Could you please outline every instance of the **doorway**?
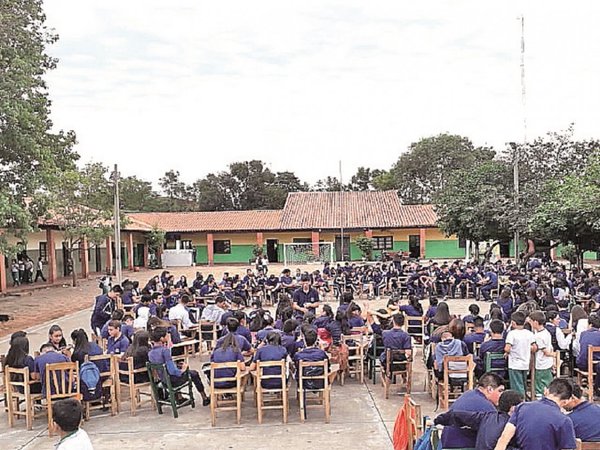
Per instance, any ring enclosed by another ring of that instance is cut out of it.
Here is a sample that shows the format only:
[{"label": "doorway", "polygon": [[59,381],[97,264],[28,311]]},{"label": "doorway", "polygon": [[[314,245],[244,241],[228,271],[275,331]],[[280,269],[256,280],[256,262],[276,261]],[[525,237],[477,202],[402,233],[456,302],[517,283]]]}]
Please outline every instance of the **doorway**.
[{"label": "doorway", "polygon": [[[338,235],[339,236],[335,236],[335,253],[336,261],[350,261],[350,237],[343,235],[343,242],[342,241],[342,237]],[[343,250],[342,247],[342,243],[343,243]]]},{"label": "doorway", "polygon": [[420,235],[409,235],[409,256],[412,258],[420,258]]},{"label": "doorway", "polygon": [[267,258],[270,263],[275,263],[279,262],[278,259],[278,240],[276,239],[268,239],[266,240],[267,252]]},{"label": "doorway", "polygon": [[101,254],[101,250],[99,246],[96,246],[95,249],[95,264],[96,272],[102,272]]},{"label": "doorway", "polygon": [[[144,250],[145,245],[143,244],[137,244],[134,248],[134,266],[139,267],[143,267],[145,266],[144,255],[145,251]],[[191,249],[191,241],[189,241],[190,245],[189,249]],[[188,241],[184,241],[182,242],[186,242]]]},{"label": "doorway", "polygon": [[70,253],[66,242],[62,242],[63,262],[63,276],[65,277],[69,276],[71,272],[70,267],[69,260],[70,262]]}]

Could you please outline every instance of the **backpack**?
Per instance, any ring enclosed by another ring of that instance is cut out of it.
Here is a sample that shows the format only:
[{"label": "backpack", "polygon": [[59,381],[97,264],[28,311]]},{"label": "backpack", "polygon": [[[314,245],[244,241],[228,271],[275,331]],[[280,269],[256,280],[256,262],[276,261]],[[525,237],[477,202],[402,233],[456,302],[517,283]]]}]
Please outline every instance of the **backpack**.
[{"label": "backpack", "polygon": [[84,402],[85,401],[98,400],[102,394],[102,381],[100,375],[100,371],[96,364],[88,361],[80,365],[80,387]]}]

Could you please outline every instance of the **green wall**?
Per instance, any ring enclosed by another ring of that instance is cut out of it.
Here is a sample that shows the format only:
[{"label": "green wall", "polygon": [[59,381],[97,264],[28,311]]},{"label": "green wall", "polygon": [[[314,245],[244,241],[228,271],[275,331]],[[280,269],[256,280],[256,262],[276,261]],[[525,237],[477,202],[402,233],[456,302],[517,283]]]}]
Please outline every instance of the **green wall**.
[{"label": "green wall", "polygon": [[252,251],[255,245],[231,245],[231,254],[214,254],[214,263],[243,263],[248,264],[249,260],[254,257]]},{"label": "green wall", "polygon": [[195,263],[200,264],[207,264],[208,262],[208,250],[206,245],[198,245],[200,246],[195,246],[196,254]]},{"label": "green wall", "polygon": [[425,258],[464,258],[465,254],[465,248],[459,248],[459,240],[427,240],[425,247]]},{"label": "green wall", "polygon": [[393,251],[397,252],[400,251],[409,251],[409,242],[407,241],[394,241],[393,244]]}]

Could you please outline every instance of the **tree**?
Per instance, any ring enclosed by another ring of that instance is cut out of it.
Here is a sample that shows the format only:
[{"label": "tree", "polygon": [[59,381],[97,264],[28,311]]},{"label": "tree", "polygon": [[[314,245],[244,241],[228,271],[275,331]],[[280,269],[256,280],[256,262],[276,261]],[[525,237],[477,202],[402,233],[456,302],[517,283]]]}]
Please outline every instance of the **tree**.
[{"label": "tree", "polygon": [[373,252],[374,248],[374,244],[372,239],[365,236],[361,236],[355,239],[355,243],[358,248],[361,252],[363,256],[366,260],[372,260]]},{"label": "tree", "polygon": [[[340,191],[342,187],[341,187],[339,179],[335,177],[328,176],[324,179],[319,180],[312,186],[311,191],[324,192],[333,192]],[[343,187],[343,190],[347,190],[346,187]]]},{"label": "tree", "polygon": [[180,175],[179,171],[168,170],[159,180],[159,184],[164,193],[167,197],[168,201],[166,208],[160,208],[170,211],[189,211],[194,209],[193,194],[191,187],[190,187],[180,180]]},{"label": "tree", "polygon": [[46,19],[42,9],[42,0],[3,0],[0,4],[0,96],[0,193],[0,226],[4,231],[0,236],[0,251],[13,255],[16,249],[8,245],[7,235],[12,234],[22,237],[35,226],[37,219],[45,213],[49,204],[45,193],[60,179],[62,171],[72,169],[78,157],[72,148],[76,141],[73,131],[51,132],[53,126],[50,116],[50,102],[44,75],[56,67],[57,61],[46,53],[46,47],[57,41],[58,36],[48,31],[44,24]]},{"label": "tree", "polygon": [[431,203],[437,193],[443,190],[454,171],[469,168],[476,164],[492,160],[496,154],[493,149],[485,147],[475,147],[468,138],[456,135],[442,134],[432,137],[424,138],[417,142],[411,144],[407,152],[402,155],[387,174],[382,174],[374,180],[374,186],[387,189],[397,189],[400,198],[404,204],[422,204]]},{"label": "tree", "polygon": [[351,191],[364,191],[375,190],[374,180],[378,177],[383,173],[381,170],[376,169],[372,170],[373,169],[362,167],[358,167],[356,174],[352,176],[350,182],[347,186],[347,189]]},{"label": "tree", "polygon": [[122,211],[135,211],[144,212],[159,211],[164,207],[168,207],[167,202],[162,202],[158,194],[152,188],[152,183],[139,179],[135,176],[130,176],[121,179],[119,183],[120,199],[120,203]]},{"label": "tree", "polygon": [[[51,196],[52,215],[63,232],[64,240],[67,244],[69,264],[72,269],[72,278],[73,286],[77,286],[77,274],[73,267],[73,257],[74,253],[83,249],[85,240],[89,244],[99,245],[113,232],[112,215],[112,206],[110,201],[98,201],[99,196],[106,195],[110,198],[110,194],[100,194],[99,192],[109,188],[109,184],[101,165],[88,163],[82,171],[74,170],[64,172],[55,186]],[[87,254],[81,256],[87,259]]]},{"label": "tree", "polygon": [[146,237],[149,253],[155,258],[157,267],[161,267],[162,265],[159,257],[163,247],[166,240],[166,232],[155,225]]}]

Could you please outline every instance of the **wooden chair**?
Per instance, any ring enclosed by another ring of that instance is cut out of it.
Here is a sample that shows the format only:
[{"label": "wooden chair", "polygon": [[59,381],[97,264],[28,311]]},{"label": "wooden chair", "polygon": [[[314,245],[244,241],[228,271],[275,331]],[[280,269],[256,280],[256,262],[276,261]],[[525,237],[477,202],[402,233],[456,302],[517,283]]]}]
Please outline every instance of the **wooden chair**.
[{"label": "wooden chair", "polygon": [[584,442],[580,440],[582,439],[577,438],[576,441],[577,446],[576,449],[579,450],[600,450],[600,442]]},{"label": "wooden chair", "polygon": [[365,348],[362,336],[358,335],[342,335],[342,343],[348,347],[348,374],[356,376],[360,383],[364,383],[364,366],[365,356],[364,352]]},{"label": "wooden chair", "polygon": [[59,400],[67,398],[74,398],[81,401],[79,378],[79,367],[77,362],[66,362],[60,363],[47,364],[45,368],[45,388],[46,402],[48,413],[48,425],[49,435],[53,436],[53,422],[52,403]]},{"label": "wooden chair", "polygon": [[400,376],[405,379],[406,392],[408,395],[411,391],[412,379],[412,356],[408,357],[406,355],[407,350],[393,349],[388,348],[386,351],[386,360],[385,371],[382,372],[382,381],[384,388],[385,398],[389,399],[389,388],[391,384],[396,382],[397,377]]},{"label": "wooden chair", "polygon": [[[288,389],[286,379],[286,373],[287,363],[285,359],[280,361],[264,361],[266,362],[257,361],[256,366],[256,400],[258,416],[258,423],[262,424],[263,410],[276,410],[281,409],[283,414],[283,423],[287,424],[289,407],[288,400]],[[264,388],[261,382],[266,380],[279,380],[281,388]],[[279,368],[279,374],[271,375],[265,375],[264,370],[270,368]]]},{"label": "wooden chair", "polygon": [[[146,366],[148,373],[152,390],[152,395],[159,414],[163,414],[162,405],[171,406],[174,418],[178,418],[178,409],[188,406],[195,407],[192,382],[187,370],[183,375],[187,377],[187,381],[180,385],[175,387],[173,386],[165,364],[153,364],[148,362]],[[182,399],[182,401],[177,401],[178,394]]]},{"label": "wooden chair", "polygon": [[[236,421],[238,425],[241,423],[241,411],[245,385],[245,373],[241,362],[235,362],[217,363],[213,362],[210,366],[211,400],[210,406],[211,410],[211,425],[216,427],[217,410],[226,411],[236,411]],[[215,371],[221,369],[235,369],[235,375],[231,377],[223,377],[215,378]],[[216,387],[215,383],[235,383],[234,387]],[[227,394],[234,396],[234,400],[225,399],[222,397]]]},{"label": "wooden chair", "polygon": [[371,345],[368,350],[367,355],[367,365],[368,377],[372,380],[374,385],[376,384],[376,380],[378,368],[378,366],[381,371],[380,356],[385,350],[385,347],[382,345],[378,347],[376,338],[374,337]]},{"label": "wooden chair", "polygon": [[[212,353],[212,351],[216,345],[216,341],[218,340],[218,330],[219,332],[218,323],[214,322],[202,320],[199,323],[199,332],[200,336],[199,340],[206,343],[207,353]],[[200,351],[202,354],[202,349]]]},{"label": "wooden chair", "polygon": [[[324,407],[325,413],[325,422],[329,424],[331,413],[331,399],[330,401],[331,388],[329,380],[329,365],[327,360],[321,361],[299,361],[297,374],[298,384],[298,396],[300,407],[300,416],[301,422],[306,422],[306,410],[310,407],[316,406],[319,407]],[[308,398],[308,393],[316,393],[317,397]],[[316,372],[320,372],[320,374],[313,374]]]},{"label": "wooden chair", "polygon": [[404,410],[408,432],[408,450],[413,450],[414,445],[423,433],[423,423],[421,407],[419,404],[415,403],[408,393],[406,394],[404,400]]},{"label": "wooden chair", "polygon": [[[473,390],[474,382],[474,364],[472,355],[462,356],[451,356],[445,355],[443,361],[443,381],[438,381],[438,396],[441,409],[448,409],[450,403],[456,400],[464,391],[464,386],[466,382],[466,390]],[[453,392],[452,387],[456,387],[458,382],[462,388],[460,393]],[[454,368],[450,369],[450,364],[453,364]],[[455,368],[458,363],[461,367]]]},{"label": "wooden chair", "polygon": [[[116,359],[117,375],[117,410],[121,411],[122,397],[121,397],[123,386],[129,390],[131,416],[135,416],[142,403],[141,396],[143,395],[148,396],[154,408],[156,403],[153,401],[151,384],[148,377],[147,381],[136,383],[135,380],[136,375],[139,377],[141,373],[147,376],[148,372],[146,366],[135,370],[134,366],[133,357],[129,357],[122,361],[119,355],[112,355]],[[150,392],[143,392],[143,388],[148,388]]]},{"label": "wooden chair", "polygon": [[96,400],[92,401],[82,401],[84,409],[84,420],[89,420],[91,411],[105,408],[108,399],[110,402],[111,416],[117,415],[118,409],[117,377],[118,369],[117,367],[118,361],[113,355],[98,355],[92,356],[86,355],[85,361],[93,362],[100,370],[100,377],[102,381],[102,401],[95,405],[91,404],[97,402]]},{"label": "wooden chair", "polygon": [[[417,342],[422,352],[425,344],[425,327],[426,321],[423,316],[405,316],[405,322],[408,334],[410,335],[413,340],[413,345],[414,347]],[[419,331],[413,331],[418,327]],[[414,325],[414,322],[419,322],[418,324]]]},{"label": "wooden chair", "polygon": [[594,366],[598,363],[600,363],[600,346],[588,346],[588,365],[587,370],[582,370],[578,368],[575,368],[575,372],[577,375],[577,383],[581,386],[587,385],[588,394],[587,395],[589,401],[593,402],[594,396],[594,377],[595,373]]},{"label": "wooden chair", "polygon": [[[8,423],[10,427],[14,426],[15,417],[25,416],[27,430],[32,430],[35,415],[34,402],[41,401],[43,397],[41,393],[37,394],[31,393],[31,386],[40,382],[30,381],[30,374],[28,366],[21,369],[6,367],[4,374],[6,390],[6,404],[8,412]],[[24,411],[20,410],[20,403],[24,403]]]},{"label": "wooden chair", "polygon": [[194,357],[197,353],[196,349],[201,348],[201,341],[197,339],[188,339],[172,345],[171,350],[176,349],[182,349],[183,353],[177,355],[173,355],[172,359],[176,362],[182,360],[189,364],[189,358]]},{"label": "wooden chair", "polygon": [[4,409],[8,412],[7,401],[7,384],[5,381],[5,355],[0,353],[0,401],[5,403]]}]

